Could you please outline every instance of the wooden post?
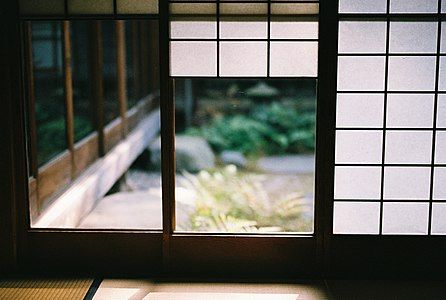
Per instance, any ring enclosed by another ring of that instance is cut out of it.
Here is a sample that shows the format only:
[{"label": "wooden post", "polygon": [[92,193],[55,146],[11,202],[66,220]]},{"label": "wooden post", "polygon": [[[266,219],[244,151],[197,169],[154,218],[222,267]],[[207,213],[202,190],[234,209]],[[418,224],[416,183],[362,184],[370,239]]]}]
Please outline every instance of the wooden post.
[{"label": "wooden post", "polygon": [[121,121],[121,126],[122,138],[126,137],[127,131],[127,121],[126,117],[127,105],[127,98],[126,75],[126,52],[125,45],[126,47],[125,38],[125,24],[123,20],[117,20],[116,23],[117,52],[117,70],[118,92],[119,110]]},{"label": "wooden post", "polygon": [[75,164],[74,145],[74,119],[73,96],[72,71],[71,62],[71,49],[70,26],[70,21],[62,21],[63,49],[64,82],[65,100],[65,114],[66,133],[67,147],[70,153],[71,169],[71,178],[75,178],[75,172],[76,168]]},{"label": "wooden post", "polygon": [[131,21],[132,29],[131,33],[132,43],[132,53],[133,73],[134,83],[132,88],[134,88],[134,94],[133,94],[137,99],[141,98],[142,94],[141,89],[140,60],[139,37],[139,29],[140,21],[134,20]]},{"label": "wooden post", "polygon": [[29,168],[30,176],[38,177],[37,145],[37,127],[35,107],[35,102],[34,69],[33,62],[32,39],[32,26],[30,21],[27,21],[24,26],[25,42],[25,47],[24,51],[25,57],[25,64],[27,91],[28,130],[29,146],[28,144],[29,153],[28,151]]},{"label": "wooden post", "polygon": [[98,148],[99,156],[105,156],[104,133],[104,101],[103,78],[103,49],[102,38],[101,21],[96,20],[92,21],[90,35],[91,72],[92,80],[92,97],[94,105],[94,114],[93,121],[98,134]]}]

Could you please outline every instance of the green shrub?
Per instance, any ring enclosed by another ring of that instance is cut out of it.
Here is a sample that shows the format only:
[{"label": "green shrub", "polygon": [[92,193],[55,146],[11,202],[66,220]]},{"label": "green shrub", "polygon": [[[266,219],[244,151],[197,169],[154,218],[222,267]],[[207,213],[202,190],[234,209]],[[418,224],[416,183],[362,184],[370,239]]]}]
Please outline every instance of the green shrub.
[{"label": "green shrub", "polygon": [[185,134],[202,136],[208,141],[215,151],[219,153],[224,150],[232,150],[241,152],[249,156],[254,156],[264,154],[297,153],[306,153],[314,151],[315,135],[315,115],[314,110],[303,110],[291,105],[287,105],[276,102],[268,105],[261,105],[252,110],[246,115],[239,114],[215,117],[209,124],[199,127],[189,128]]}]

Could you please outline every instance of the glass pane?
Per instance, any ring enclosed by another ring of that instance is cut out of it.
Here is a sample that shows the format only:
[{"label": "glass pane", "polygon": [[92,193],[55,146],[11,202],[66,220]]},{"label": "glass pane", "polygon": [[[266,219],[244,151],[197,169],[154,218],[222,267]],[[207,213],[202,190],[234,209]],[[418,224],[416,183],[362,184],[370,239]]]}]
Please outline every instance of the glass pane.
[{"label": "glass pane", "polygon": [[38,0],[40,1],[32,0],[19,0],[20,14],[25,15],[45,15],[64,14],[64,1],[60,0]]},{"label": "glass pane", "polygon": [[436,134],[436,138],[435,157],[435,163],[438,164],[446,164],[446,132],[444,131],[438,131]]},{"label": "glass pane", "polygon": [[336,151],[335,159],[336,163],[380,163],[382,159],[382,131],[347,131],[337,130],[336,135]]},{"label": "glass pane", "polygon": [[266,3],[220,3],[220,11],[219,9],[220,14],[225,15],[235,15],[239,14],[246,15],[266,15],[268,11],[268,7]]},{"label": "glass pane", "polygon": [[[132,229],[162,229],[160,151],[159,135],[160,129],[159,99],[154,98],[138,105],[128,114],[128,133],[125,139],[120,139],[117,147],[111,149],[98,160],[98,135],[91,135],[96,116],[91,97],[99,91],[92,90],[98,86],[92,83],[91,59],[103,51],[103,69],[99,70],[104,77],[105,106],[105,113],[110,113],[110,108],[117,109],[117,97],[109,92],[115,89],[116,59],[115,21],[100,21],[101,27],[96,27],[96,21],[72,20],[69,24],[70,31],[74,112],[74,132],[77,143],[74,151],[76,180],[72,180],[70,156],[66,148],[66,140],[63,69],[62,61],[61,22],[37,22],[35,39],[39,43],[47,43],[51,48],[36,48],[34,66],[36,101],[38,138],[41,164],[63,151],[63,155],[38,171],[37,182],[39,193],[34,193],[30,200],[32,228]],[[139,61],[139,67],[149,69],[148,65],[157,63],[156,53],[150,49],[158,47],[157,38],[157,27],[151,28],[146,21],[127,21],[126,26],[134,22],[141,25],[133,34],[136,41],[141,41],[136,48],[139,57],[145,57],[147,62]],[[91,32],[102,28],[102,44],[90,43],[94,37]],[[141,80],[142,90],[147,91],[152,88],[152,80]],[[155,39],[151,40],[147,35],[149,30]],[[150,70],[155,70],[159,66],[150,66]],[[155,59],[147,59],[152,54]],[[81,139],[89,134],[88,139]]]},{"label": "glass pane", "polygon": [[390,13],[437,13],[438,9],[438,0],[391,0],[390,9]]},{"label": "glass pane", "polygon": [[170,32],[171,38],[191,39],[198,38],[216,38],[216,27],[217,23],[214,21],[170,21]]},{"label": "glass pane", "polygon": [[68,13],[71,14],[114,14],[114,7],[113,0],[66,0],[68,7]]},{"label": "glass pane", "polygon": [[386,22],[361,22],[343,21],[339,23],[339,43],[338,47],[339,53],[386,53]]},{"label": "glass pane", "polygon": [[445,185],[446,179],[446,168],[444,167],[436,167],[434,171],[434,182],[433,199],[436,200],[446,200],[446,183]]},{"label": "glass pane", "polygon": [[270,64],[270,76],[308,76],[315,77],[317,76],[318,46],[318,42],[271,42],[270,45],[271,57]]},{"label": "glass pane", "polygon": [[343,91],[380,91],[384,90],[384,81],[385,61],[385,57],[338,57],[338,90]]},{"label": "glass pane", "polygon": [[119,116],[119,104],[117,90],[117,71],[116,34],[115,21],[110,20],[102,21],[103,54],[103,71],[104,93],[104,119],[106,124],[110,122]]},{"label": "glass pane", "polygon": [[158,14],[158,0],[147,0],[143,1],[137,0],[116,0],[117,12],[119,14]]},{"label": "glass pane", "polygon": [[[37,132],[37,159],[39,166],[44,164],[66,149],[65,109],[63,71],[62,60],[62,47],[61,26],[61,22],[32,22],[32,45],[35,104]],[[35,36],[34,31],[40,33]]]},{"label": "glass pane", "polygon": [[319,12],[319,4],[317,3],[273,3],[275,2],[271,3],[271,14],[276,15],[300,15],[304,14],[309,15],[317,15]]},{"label": "glass pane", "polygon": [[389,71],[388,84],[389,90],[396,91],[431,91],[435,90],[436,57],[419,56],[415,57],[407,57],[399,56],[397,57],[389,57]]},{"label": "glass pane", "polygon": [[339,12],[344,13],[385,13],[387,9],[387,0],[372,0],[374,1],[366,0],[339,0]]},{"label": "glass pane", "polygon": [[438,95],[437,112],[437,128],[446,128],[446,95]]},{"label": "glass pane", "polygon": [[318,22],[304,21],[271,21],[270,26],[270,38],[273,39],[318,39]]},{"label": "glass pane", "polygon": [[183,231],[214,232],[303,232],[308,233],[313,231],[313,205],[314,197],[316,80],[277,80],[231,79],[183,79],[175,81],[176,133],[175,137],[177,178],[176,195],[176,230]]},{"label": "glass pane", "polygon": [[383,210],[383,234],[428,234],[429,203],[384,203]]},{"label": "glass pane", "polygon": [[94,130],[92,110],[94,109],[92,100],[91,79],[90,68],[91,64],[89,54],[89,41],[88,36],[90,29],[90,22],[86,21],[71,21],[70,25],[71,43],[72,74],[73,90],[74,120],[74,138],[76,142],[90,134]]},{"label": "glass pane", "polygon": [[220,38],[225,39],[267,39],[267,32],[268,24],[265,19],[264,21],[241,21],[233,20],[235,21],[223,20],[220,21]]},{"label": "glass pane", "polygon": [[431,233],[434,234],[439,234],[443,235],[446,234],[446,203],[433,203],[432,206],[432,224]]},{"label": "glass pane", "polygon": [[216,57],[217,51],[217,42],[171,42],[171,54],[170,58],[171,68],[171,76],[217,76],[217,61]]},{"label": "glass pane", "polygon": [[335,167],[335,184],[334,199],[380,199],[381,183],[381,167]]},{"label": "glass pane", "polygon": [[266,76],[267,68],[266,66],[267,62],[267,42],[220,42],[220,76]]},{"label": "glass pane", "polygon": [[384,177],[384,199],[407,200],[416,200],[429,199],[430,181],[430,167],[386,167]]},{"label": "glass pane", "polygon": [[399,128],[409,127],[432,128],[433,124],[433,112],[434,96],[425,94],[389,94],[387,101],[387,127],[390,128],[392,127]]},{"label": "glass pane", "polygon": [[177,15],[175,14],[182,15],[207,15],[216,14],[216,4],[214,3],[171,3],[169,7],[171,16],[172,15]]},{"label": "glass pane", "polygon": [[385,162],[391,164],[427,164],[431,162],[432,150],[432,132],[420,131],[387,131],[386,136],[386,145]]},{"label": "glass pane", "polygon": [[340,128],[345,127],[373,127],[378,128],[383,126],[384,96],[381,94],[338,94],[337,99],[337,109],[336,126]]},{"label": "glass pane", "polygon": [[390,53],[436,53],[437,45],[437,36],[438,22],[390,22]]},{"label": "glass pane", "polygon": [[367,203],[347,202],[334,202],[334,213],[333,234],[379,234],[380,210],[380,203],[366,202]]}]

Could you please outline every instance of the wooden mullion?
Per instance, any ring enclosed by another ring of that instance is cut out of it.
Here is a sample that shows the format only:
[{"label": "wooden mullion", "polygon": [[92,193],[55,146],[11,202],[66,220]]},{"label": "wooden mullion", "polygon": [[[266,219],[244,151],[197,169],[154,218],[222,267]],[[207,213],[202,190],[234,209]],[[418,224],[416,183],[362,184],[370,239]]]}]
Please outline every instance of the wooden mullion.
[{"label": "wooden mullion", "polygon": [[125,24],[123,20],[117,20],[116,23],[117,56],[117,70],[118,92],[119,110],[121,121],[121,129],[122,137],[124,138],[128,132],[127,127],[127,119],[126,115],[127,107],[127,97],[126,74],[126,52],[125,45],[126,47],[125,36]]},{"label": "wooden mullion", "polygon": [[74,178],[75,176],[76,165],[74,151],[74,118],[73,95],[72,70],[71,63],[71,49],[70,26],[70,21],[62,21],[63,49],[64,82],[65,100],[65,117],[66,131],[67,147],[70,153],[71,167],[71,177]]},{"label": "wooden mullion", "polygon": [[92,21],[90,33],[90,42],[91,48],[90,52],[91,56],[92,97],[94,105],[94,110],[93,121],[95,125],[95,128],[98,134],[98,148],[99,156],[105,155],[104,126],[104,103],[103,70],[103,51],[102,36],[101,21],[96,20]]},{"label": "wooden mullion", "polygon": [[25,38],[24,45],[25,45],[24,49],[25,67],[27,91],[27,102],[28,122],[29,152],[29,162],[30,174],[36,178],[38,177],[37,145],[37,127],[35,105],[35,96],[34,73],[32,45],[32,26],[30,21],[24,22],[24,32]]}]

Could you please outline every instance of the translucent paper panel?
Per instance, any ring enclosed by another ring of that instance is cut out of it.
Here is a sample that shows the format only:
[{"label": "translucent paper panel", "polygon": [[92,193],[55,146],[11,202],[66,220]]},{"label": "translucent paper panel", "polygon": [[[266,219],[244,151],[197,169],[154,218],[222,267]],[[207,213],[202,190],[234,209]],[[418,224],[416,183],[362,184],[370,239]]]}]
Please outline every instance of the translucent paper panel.
[{"label": "translucent paper panel", "polygon": [[338,47],[339,53],[386,53],[386,22],[362,22],[344,21],[339,23],[339,43]]},{"label": "translucent paper panel", "polygon": [[389,57],[389,63],[388,86],[389,90],[396,91],[433,91],[435,88],[436,57],[421,56],[409,57],[397,56],[399,57]]},{"label": "translucent paper panel", "polygon": [[440,51],[441,53],[445,53],[446,51],[446,31],[445,33],[446,27],[446,22],[442,22],[441,25],[441,30]]},{"label": "translucent paper panel", "polygon": [[446,128],[446,95],[440,95],[438,96],[437,105],[437,128]]},{"label": "translucent paper panel", "polygon": [[381,181],[381,167],[335,167],[335,184],[334,199],[380,199]]},{"label": "translucent paper panel", "polygon": [[444,167],[436,167],[434,171],[434,180],[433,199],[436,200],[446,200],[446,168]]},{"label": "translucent paper panel", "polygon": [[382,159],[382,131],[346,131],[338,130],[336,133],[336,151],[335,159],[336,163],[380,163]]},{"label": "translucent paper panel", "polygon": [[32,0],[19,0],[20,14],[27,15],[43,15],[64,14],[64,0],[38,0],[40,1]]},{"label": "translucent paper panel", "polygon": [[188,39],[201,38],[199,39],[208,38],[216,38],[217,26],[217,22],[207,21],[170,21],[170,32],[171,38],[176,39],[174,38]]},{"label": "translucent paper panel", "polygon": [[432,216],[431,233],[434,234],[446,234],[446,203],[433,203],[432,206]]},{"label": "translucent paper panel", "polygon": [[368,0],[339,0],[339,12],[344,13],[385,13],[387,9],[387,0],[372,0],[374,1]]},{"label": "translucent paper panel", "polygon": [[379,94],[338,94],[337,99],[337,108],[336,127],[382,127],[383,123],[383,118],[384,96]]},{"label": "translucent paper panel", "polygon": [[446,91],[446,57],[442,57],[444,56],[440,57],[440,65],[439,84],[439,90],[442,91]]},{"label": "translucent paper panel", "polygon": [[390,12],[393,13],[437,13],[438,7],[438,0],[390,0]]},{"label": "translucent paper panel", "polygon": [[304,21],[300,22],[298,21],[294,22],[282,21],[272,21],[270,24],[270,38],[273,39],[318,39],[318,22]]},{"label": "translucent paper panel", "polygon": [[390,40],[389,49],[391,53],[436,53],[437,45],[437,38],[438,22],[390,22]]},{"label": "translucent paper panel", "polygon": [[409,200],[429,199],[430,181],[430,167],[385,167],[384,184],[384,199]]},{"label": "translucent paper panel", "polygon": [[[446,131],[438,131],[436,134],[436,139],[435,158],[435,163],[438,164],[446,164]],[[446,185],[446,180],[444,184]]]},{"label": "translucent paper panel", "polygon": [[428,233],[429,205],[429,203],[384,203],[383,210],[383,227],[382,225],[383,234],[405,234],[422,235]]},{"label": "translucent paper panel", "polygon": [[432,132],[420,131],[387,131],[386,136],[386,145],[385,162],[391,164],[427,164],[431,162],[432,148]]},{"label": "translucent paper panel", "polygon": [[315,77],[317,76],[318,44],[317,42],[270,42],[270,49],[271,54],[270,63],[270,76],[308,76]]},{"label": "translucent paper panel", "polygon": [[432,128],[433,124],[433,116],[434,96],[426,94],[389,94],[387,100],[387,127],[402,128],[407,127]]},{"label": "translucent paper panel", "polygon": [[380,203],[367,202],[363,203],[353,202],[334,202],[334,217],[333,230],[334,234],[379,234],[380,210]]},{"label": "translucent paper panel", "polygon": [[217,42],[171,42],[171,51],[170,55],[171,71],[170,70],[172,76],[216,76],[217,72],[216,67],[217,61],[216,57],[217,47]]},{"label": "translucent paper panel", "polygon": [[139,0],[116,0],[117,9],[117,13],[120,14],[158,14],[158,0],[147,0],[143,1]]},{"label": "translucent paper panel", "polygon": [[112,0],[67,0],[68,8],[68,13],[71,14],[114,14],[114,6]]},{"label": "translucent paper panel", "polygon": [[380,91],[384,90],[384,81],[385,59],[384,57],[338,57],[338,90],[343,91]]},{"label": "translucent paper panel", "polygon": [[220,76],[266,76],[267,68],[267,42],[220,42]]},{"label": "translucent paper panel", "polygon": [[240,39],[267,39],[267,32],[268,24],[265,19],[265,21],[243,21],[245,22],[237,21],[220,21],[220,38],[225,39],[225,38]]}]

